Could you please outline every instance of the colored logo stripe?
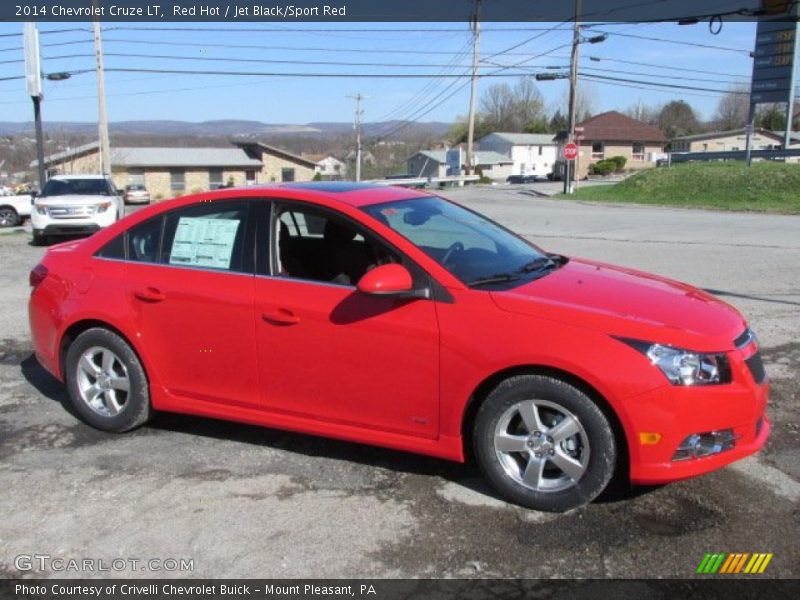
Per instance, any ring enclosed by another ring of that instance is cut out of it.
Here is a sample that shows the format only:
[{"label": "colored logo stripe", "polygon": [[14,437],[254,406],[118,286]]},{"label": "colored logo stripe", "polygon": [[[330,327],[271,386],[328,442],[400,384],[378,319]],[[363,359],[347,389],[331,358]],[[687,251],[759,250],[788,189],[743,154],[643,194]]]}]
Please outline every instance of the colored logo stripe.
[{"label": "colored logo stripe", "polygon": [[708,574],[736,574],[740,573],[749,574],[759,574],[764,572],[767,566],[773,557],[773,553],[732,553],[728,554],[724,553],[707,553],[704,557],[697,569],[695,573]]}]

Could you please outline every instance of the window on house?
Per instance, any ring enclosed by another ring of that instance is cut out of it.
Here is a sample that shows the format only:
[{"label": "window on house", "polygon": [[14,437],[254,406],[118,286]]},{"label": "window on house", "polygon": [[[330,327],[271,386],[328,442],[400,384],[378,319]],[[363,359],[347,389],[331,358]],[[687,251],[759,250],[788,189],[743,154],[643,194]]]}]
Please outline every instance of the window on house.
[{"label": "window on house", "polygon": [[632,145],[632,155],[631,157],[633,161],[644,161],[645,155],[645,144],[641,142],[634,142]]},{"label": "window on house", "polygon": [[281,168],[281,182],[291,182],[295,181],[295,168]]},{"label": "window on house", "polygon": [[135,185],[145,185],[144,168],[128,168],[128,184]]},{"label": "window on house", "polygon": [[592,159],[600,160],[604,159],[604,142],[592,142]]},{"label": "window on house", "polygon": [[708,145],[707,143],[703,143],[702,145],[703,149],[703,151],[707,151],[708,149]]},{"label": "window on house", "polygon": [[538,153],[540,157],[543,153],[543,147],[544,146],[540,145],[538,147]]},{"label": "window on house", "polygon": [[171,169],[170,172],[170,188],[173,193],[181,193],[185,191],[185,169]]},{"label": "window on house", "polygon": [[255,169],[249,169],[245,171],[246,185],[253,185],[257,183],[257,178]]},{"label": "window on house", "polygon": [[223,172],[221,168],[210,168],[209,171],[209,188],[213,190],[218,189],[224,187]]}]

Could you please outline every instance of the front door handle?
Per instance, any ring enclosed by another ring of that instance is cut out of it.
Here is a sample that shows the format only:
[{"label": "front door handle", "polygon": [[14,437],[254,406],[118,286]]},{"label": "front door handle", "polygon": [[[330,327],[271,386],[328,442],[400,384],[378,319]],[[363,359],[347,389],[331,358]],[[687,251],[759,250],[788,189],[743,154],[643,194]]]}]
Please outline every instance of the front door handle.
[{"label": "front door handle", "polygon": [[154,287],[146,287],[146,288],[139,290],[134,291],[134,296],[138,299],[142,301],[151,303],[160,302],[166,299],[166,296],[161,291]]},{"label": "front door handle", "polygon": [[269,323],[277,325],[291,325],[298,324],[301,320],[291,310],[284,308],[277,308],[265,312],[261,315],[263,320]]}]

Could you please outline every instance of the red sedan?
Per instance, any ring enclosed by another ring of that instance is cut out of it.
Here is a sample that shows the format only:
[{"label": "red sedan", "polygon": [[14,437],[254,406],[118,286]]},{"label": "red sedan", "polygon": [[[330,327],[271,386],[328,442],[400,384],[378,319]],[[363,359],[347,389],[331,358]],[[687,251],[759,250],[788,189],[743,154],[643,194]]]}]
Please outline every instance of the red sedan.
[{"label": "red sedan", "polygon": [[105,431],[123,432],[144,424],[155,410],[186,413],[346,439],[463,462],[470,446],[487,479],[509,500],[535,509],[560,511],[585,504],[601,493],[617,470],[636,483],[666,482],[710,472],[760,449],[771,431],[765,412],[769,387],[755,338],[736,309],[693,287],[641,272],[545,252],[492,221],[440,197],[407,189],[344,183],[322,183],[223,190],[152,205],[83,240],[53,246],[31,273],[30,324],[37,358],[46,369],[66,383],[75,410],[90,424]]}]

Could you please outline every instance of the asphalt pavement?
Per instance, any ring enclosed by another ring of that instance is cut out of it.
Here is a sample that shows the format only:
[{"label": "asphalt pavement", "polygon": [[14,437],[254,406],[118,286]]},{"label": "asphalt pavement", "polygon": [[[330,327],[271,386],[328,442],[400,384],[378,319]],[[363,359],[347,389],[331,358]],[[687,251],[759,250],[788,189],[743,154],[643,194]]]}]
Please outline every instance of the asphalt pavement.
[{"label": "asphalt pavement", "polygon": [[138,566],[99,575],[132,576],[285,577],[691,577],[707,552],[774,552],[764,577],[800,577],[800,369],[800,217],[775,216],[556,201],[537,197],[525,186],[480,187],[444,192],[453,199],[484,212],[551,251],[597,259],[664,274],[713,291],[743,311],[760,337],[773,388],[770,412],[775,428],[765,452],[710,475],[661,487],[617,491],[588,506],[562,515],[539,513],[504,503],[488,490],[473,467],[381,449],[193,417],[160,414],[151,424],[124,436],[98,432],[79,422],[62,406],[66,391],[32,359],[26,317],[27,275],[45,250],[30,246],[27,232],[0,234],[0,489],[0,576],[81,576],[51,568],[24,570],[15,557],[34,554],[83,559],[192,559],[193,571],[149,571]]}]

